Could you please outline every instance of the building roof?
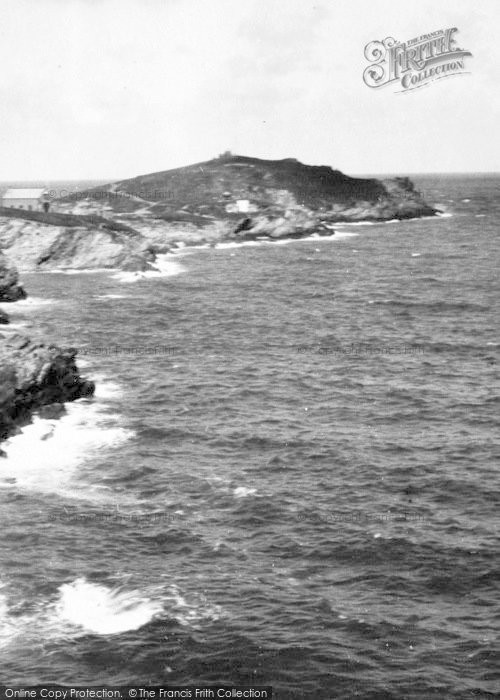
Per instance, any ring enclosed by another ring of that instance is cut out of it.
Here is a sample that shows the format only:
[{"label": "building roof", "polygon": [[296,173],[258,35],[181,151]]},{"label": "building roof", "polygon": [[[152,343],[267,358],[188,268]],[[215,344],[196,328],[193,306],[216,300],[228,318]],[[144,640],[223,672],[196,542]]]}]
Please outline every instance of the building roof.
[{"label": "building roof", "polygon": [[42,196],[45,191],[43,188],[23,188],[25,189],[9,188],[3,195],[3,199],[38,199]]}]

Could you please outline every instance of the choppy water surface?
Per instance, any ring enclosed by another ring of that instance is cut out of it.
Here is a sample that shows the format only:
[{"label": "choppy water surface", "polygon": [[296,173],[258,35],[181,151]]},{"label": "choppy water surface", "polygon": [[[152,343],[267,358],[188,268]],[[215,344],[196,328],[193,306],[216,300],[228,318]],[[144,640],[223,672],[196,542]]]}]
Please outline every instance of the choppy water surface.
[{"label": "choppy water surface", "polygon": [[10,307],[15,329],[81,347],[85,372],[99,383],[96,399],[75,402],[61,421],[37,420],[6,445],[8,457],[0,462],[1,541],[0,636],[1,680],[11,683],[145,684],[230,683],[272,684],[281,698],[449,698],[496,697],[500,687],[499,632],[498,441],[498,288],[500,177],[420,178],[426,196],[453,215],[438,219],[344,228],[333,239],[188,250],[164,261],[163,273],[144,278],[110,273],[25,275],[30,299]]}]

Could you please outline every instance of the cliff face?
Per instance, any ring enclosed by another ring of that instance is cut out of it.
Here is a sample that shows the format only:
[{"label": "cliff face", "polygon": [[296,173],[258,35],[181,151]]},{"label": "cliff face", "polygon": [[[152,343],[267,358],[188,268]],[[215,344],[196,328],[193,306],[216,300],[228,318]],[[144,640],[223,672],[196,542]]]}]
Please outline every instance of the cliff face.
[{"label": "cliff face", "polygon": [[148,241],[139,233],[131,229],[115,230],[103,227],[65,226],[48,225],[41,222],[14,217],[9,218],[0,216],[0,245],[20,270],[25,271],[47,270],[64,268],[79,269],[110,268],[141,270],[149,268],[148,263],[155,258],[148,246]]},{"label": "cliff face", "polygon": [[[18,335],[11,336],[0,333],[0,440],[6,439],[15,429],[17,425],[28,422],[33,411],[47,405],[57,404],[93,394],[94,384],[81,378],[75,363],[76,350],[71,348],[63,350],[54,346],[31,342],[28,338]],[[0,252],[0,301],[14,302],[25,297],[26,293],[19,283],[17,272]]]}]

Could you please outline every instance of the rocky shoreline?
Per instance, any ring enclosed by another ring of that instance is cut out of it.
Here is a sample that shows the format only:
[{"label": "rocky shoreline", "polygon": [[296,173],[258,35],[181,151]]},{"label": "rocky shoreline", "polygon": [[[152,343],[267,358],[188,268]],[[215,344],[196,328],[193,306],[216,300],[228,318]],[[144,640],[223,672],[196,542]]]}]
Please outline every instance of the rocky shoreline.
[{"label": "rocky shoreline", "polygon": [[[0,441],[4,440],[30,421],[35,410],[47,417],[57,417],[64,412],[64,402],[92,396],[95,389],[94,383],[81,377],[75,361],[77,350],[73,348],[62,349],[55,346],[32,341],[28,338],[18,334],[13,335],[0,333]],[[16,269],[7,262],[4,256],[0,252],[0,302],[14,302],[26,297],[26,293],[20,284]],[[3,312],[4,322],[8,322],[7,314]]]}]

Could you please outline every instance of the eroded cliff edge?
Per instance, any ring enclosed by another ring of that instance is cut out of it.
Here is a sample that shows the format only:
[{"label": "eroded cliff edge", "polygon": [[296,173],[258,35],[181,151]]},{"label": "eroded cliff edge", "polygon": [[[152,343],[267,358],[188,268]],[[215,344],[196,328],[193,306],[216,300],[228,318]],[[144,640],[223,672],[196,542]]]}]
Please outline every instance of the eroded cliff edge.
[{"label": "eroded cliff edge", "polygon": [[24,210],[9,209],[0,207],[0,246],[20,271],[36,271],[70,269],[97,269],[102,268],[136,270],[146,270],[155,258],[148,241],[144,236],[129,226],[100,217],[78,216],[69,214],[32,212]]}]

